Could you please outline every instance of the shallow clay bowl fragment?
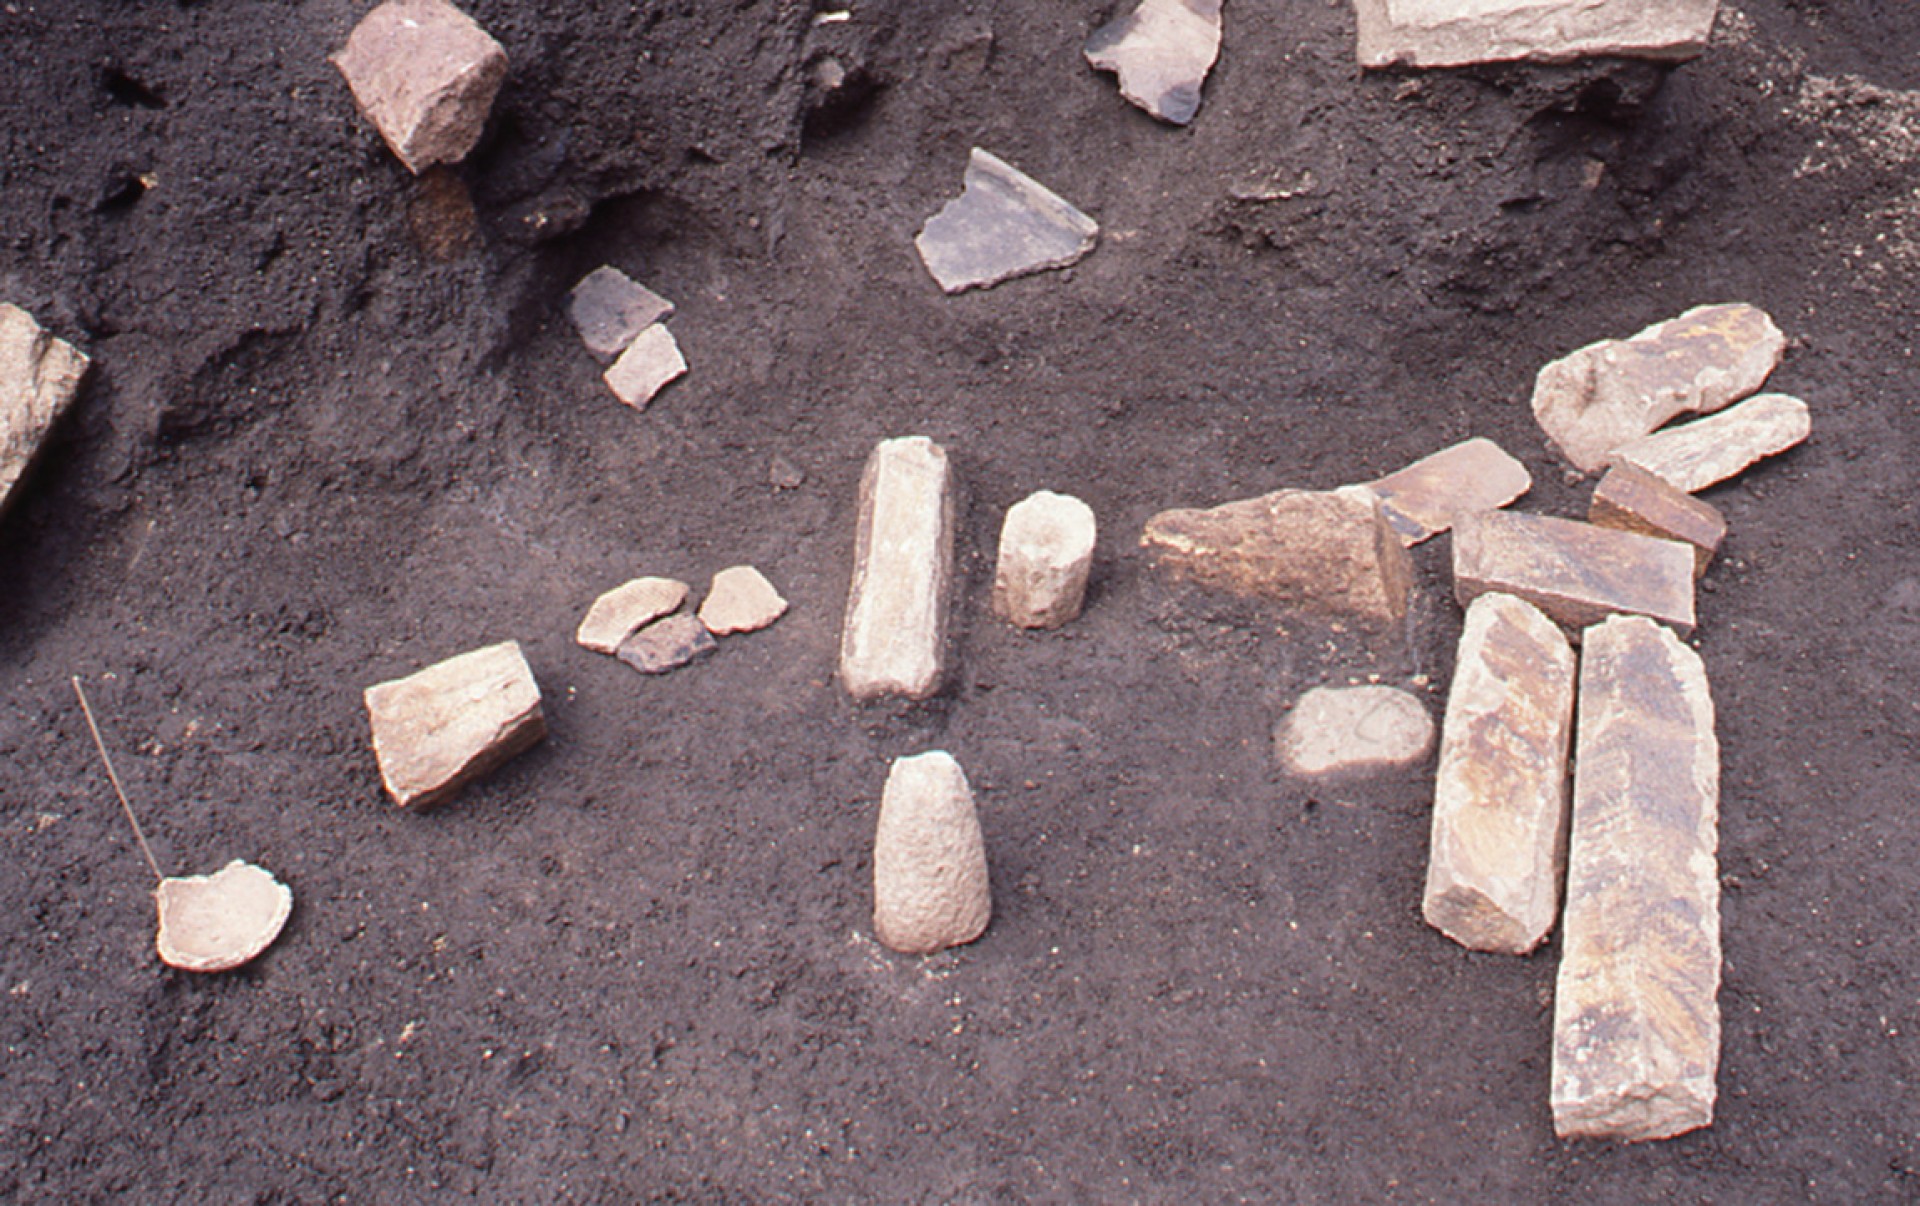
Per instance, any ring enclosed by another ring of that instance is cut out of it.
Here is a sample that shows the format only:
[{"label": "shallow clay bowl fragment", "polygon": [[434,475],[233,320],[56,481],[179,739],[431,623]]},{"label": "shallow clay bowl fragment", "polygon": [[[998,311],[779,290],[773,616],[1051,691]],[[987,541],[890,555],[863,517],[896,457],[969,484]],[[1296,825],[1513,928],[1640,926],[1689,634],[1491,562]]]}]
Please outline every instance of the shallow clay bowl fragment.
[{"label": "shallow clay bowl fragment", "polygon": [[214,875],[164,878],[154,893],[160,922],[156,943],[161,960],[172,967],[195,972],[217,972],[240,967],[260,954],[277,938],[292,910],[292,892],[268,871],[236,859]]}]

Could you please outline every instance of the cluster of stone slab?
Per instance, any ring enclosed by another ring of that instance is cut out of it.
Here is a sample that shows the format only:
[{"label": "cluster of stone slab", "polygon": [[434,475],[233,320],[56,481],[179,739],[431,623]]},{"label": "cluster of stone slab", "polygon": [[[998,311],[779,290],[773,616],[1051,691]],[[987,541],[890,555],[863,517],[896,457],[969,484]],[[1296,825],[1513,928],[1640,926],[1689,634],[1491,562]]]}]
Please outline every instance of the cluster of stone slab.
[{"label": "cluster of stone slab", "polygon": [[602,266],[583,278],[569,294],[568,311],[588,352],[601,362],[609,364],[602,378],[617,398],[637,410],[644,410],[660,390],[686,372],[687,363],[666,323],[674,312],[674,304],[612,266]]}]

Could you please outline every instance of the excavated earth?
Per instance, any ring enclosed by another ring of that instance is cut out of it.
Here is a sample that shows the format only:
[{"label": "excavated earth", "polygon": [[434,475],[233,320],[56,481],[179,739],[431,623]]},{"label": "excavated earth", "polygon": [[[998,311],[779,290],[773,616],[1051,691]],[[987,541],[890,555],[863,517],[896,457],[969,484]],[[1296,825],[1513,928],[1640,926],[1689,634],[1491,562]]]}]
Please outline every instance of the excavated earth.
[{"label": "excavated earth", "polygon": [[[329,63],[364,5],[15,0],[0,10],[0,292],[90,353],[95,370],[0,529],[0,1195],[12,1201],[1503,1201],[1902,1202],[1920,1196],[1920,828],[1913,821],[1919,727],[1920,24],[1895,0],[1740,0],[1696,63],[1361,74],[1348,4],[1229,0],[1222,57],[1190,128],[1157,125],[1079,57],[1110,2],[853,0],[850,20],[820,22],[797,0],[468,3],[513,62],[483,142],[459,169],[415,180],[378,142]],[[1155,510],[1369,479],[1470,435],[1495,438],[1535,474],[1525,509],[1579,515],[1589,491],[1549,451],[1525,405],[1536,369],[1573,348],[1721,300],[1762,305],[1792,338],[1772,385],[1812,404],[1811,441],[1707,493],[1732,527],[1699,601],[1723,747],[1724,1054],[1712,1129],[1639,1147],[1556,1141],[1547,1106],[1554,944],[1525,959],[1464,953],[1420,920],[1432,767],[1322,787],[1280,773],[1270,730],[1302,690],[1376,675],[1443,705],[1458,628],[1443,536],[1416,551],[1420,598],[1405,641],[1375,642],[1161,586],[1140,563],[1137,533]],[[944,443],[963,487],[952,685],[926,705],[853,706],[833,678],[859,468],[876,439],[910,433]],[[551,738],[436,812],[401,813],[380,792],[361,689],[502,639],[520,640],[546,695]],[[979,943],[926,960],[890,956],[870,938],[870,842],[888,760],[947,748],[973,778],[991,857],[997,912]],[[157,963],[148,877],[87,739],[67,677],[83,676],[165,868],[190,874],[246,857],[286,879],[298,902],[278,945],[243,972],[197,977]],[[911,249],[981,145],[1097,217],[1102,245],[1076,268],[947,298]],[[659,679],[573,645],[572,628],[597,592],[641,573],[706,578],[751,562],[793,602],[781,622]],[[1087,498],[1103,525],[1088,613],[1059,633],[1014,632],[987,612],[993,543],[1006,506],[1041,487]],[[610,396],[562,311],[569,286],[609,262],[671,297],[691,372],[638,414]]]}]

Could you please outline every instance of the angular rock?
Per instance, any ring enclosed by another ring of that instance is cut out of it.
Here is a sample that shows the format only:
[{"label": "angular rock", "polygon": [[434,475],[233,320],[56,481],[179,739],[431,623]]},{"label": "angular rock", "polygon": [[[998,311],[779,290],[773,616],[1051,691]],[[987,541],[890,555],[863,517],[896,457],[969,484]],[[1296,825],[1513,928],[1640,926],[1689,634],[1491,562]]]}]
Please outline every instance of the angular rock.
[{"label": "angular rock", "polygon": [[1093,558],[1096,539],[1096,521],[1092,509],[1079,498],[1040,490],[1008,509],[1000,537],[992,600],[993,612],[1014,625],[1030,628],[1058,628],[1080,615]]},{"label": "angular rock", "polygon": [[1714,507],[1680,491],[1658,477],[1630,463],[1617,462],[1602,479],[1590,500],[1588,520],[1598,526],[1638,533],[1683,543],[1694,549],[1696,579],[1703,575],[1727,530],[1726,521]]},{"label": "angular rock", "polygon": [[547,734],[539,690],[517,642],[505,642],[453,657],[406,677],[370,687],[363,693],[371,721],[374,748],[386,789],[397,805],[422,809],[445,801],[465,786],[541,740]]},{"label": "angular rock", "polygon": [[1275,729],[1276,751],[1284,767],[1294,774],[1316,778],[1369,773],[1411,765],[1426,755],[1433,743],[1434,727],[1424,703],[1408,692],[1393,687],[1372,685],[1341,688],[1318,687],[1305,692]]},{"label": "angular rock", "polygon": [[679,613],[658,620],[638,630],[621,643],[616,652],[619,660],[647,675],[665,673],[710,655],[717,646],[712,634],[693,614]]},{"label": "angular rock", "polygon": [[945,668],[948,601],[952,577],[954,520],[948,460],[943,448],[924,436],[882,440],[869,457],[860,485],[854,566],[840,649],[840,674],[843,686],[854,699],[865,700],[889,694],[923,700],[938,691]]},{"label": "angular rock", "polygon": [[170,966],[188,971],[208,973],[236,969],[259,955],[279,936],[292,911],[292,892],[267,871],[241,860],[235,860],[211,876],[167,877],[161,881],[154,895],[160,921],[155,944],[160,959]]},{"label": "angular rock", "polygon": [[1539,370],[1531,406],[1542,428],[1571,463],[1587,473],[1604,468],[1612,451],[1653,431],[1680,414],[1713,412],[1757,391],[1780,360],[1786,341],[1766,313],[1748,305],[1715,305],[1696,308],[1627,339],[1602,341],[1583,348]]},{"label": "angular rock", "polygon": [[644,577],[629,581],[599,596],[591,606],[576,632],[576,643],[595,652],[614,655],[622,643],[638,629],[677,610],[688,595],[688,585],[677,580],[658,577]]},{"label": "angular rock", "polygon": [[923,955],[972,941],[985,931],[991,917],[991,894],[984,840],[969,785],[958,763],[945,751],[934,751],[894,760],[887,778],[877,824],[874,849],[875,936],[886,946],[901,953]]},{"label": "angular rock", "polygon": [[1464,606],[1481,594],[1494,591],[1520,596],[1566,627],[1579,631],[1615,613],[1643,614],[1659,620],[1688,635],[1694,627],[1694,555],[1689,545],[1563,519],[1491,510],[1460,517],[1453,534],[1453,565],[1456,599]]},{"label": "angular rock", "polygon": [[673,304],[613,267],[603,266],[590,273],[577,284],[569,295],[569,313],[590,353],[604,362],[613,360],[629,347],[640,334],[654,324],[670,317],[674,311]]},{"label": "angular rock", "polygon": [[774,623],[787,609],[788,603],[758,570],[750,566],[736,566],[721,570],[714,576],[709,592],[698,613],[699,621],[715,636],[755,631]]},{"label": "angular rock", "polygon": [[1284,490],[1204,510],[1184,509],[1165,511],[1149,519],[1140,541],[1157,567],[1178,577],[1241,596],[1266,599],[1308,613],[1395,629],[1406,619],[1412,583],[1411,559],[1375,497],[1368,491],[1315,492]]},{"label": "angular rock", "polygon": [[1363,67],[1413,66],[1436,67],[1507,61],[1561,62],[1594,55],[1681,61],[1698,56],[1706,47],[1719,0],[1355,0],[1359,61]]},{"label": "angular rock", "polygon": [[985,288],[1017,276],[1071,265],[1093,250],[1099,229],[1093,220],[1031,178],[984,150],[973,148],[964,178],[964,191],[926,222],[915,241],[924,264],[945,292],[957,293],[969,288]]},{"label": "angular rock", "polygon": [[1404,544],[1410,547],[1452,527],[1456,515],[1502,507],[1529,491],[1533,480],[1524,466],[1489,439],[1474,438],[1435,453],[1366,486],[1382,500],[1388,520]]},{"label": "angular rock", "polygon": [[1717,830],[1719,762],[1713,704],[1701,659],[1671,633],[1643,618],[1613,618],[1589,630],[1583,644],[1571,837],[1554,1024],[1551,1107],[1558,1135],[1635,1141],[1664,1138],[1710,1124],[1713,1114],[1721,1036],[1717,994],[1721,972]]},{"label": "angular rock", "polygon": [[642,331],[603,375],[605,382],[620,400],[638,410],[644,410],[661,388],[685,373],[687,365],[672,335],[663,324],[655,323]]},{"label": "angular rock", "polygon": [[0,513],[5,511],[16,485],[24,475],[53,425],[68,409],[90,362],[87,357],[65,342],[46,333],[29,313],[11,304],[0,304]]},{"label": "angular rock", "polygon": [[1469,949],[1519,955],[1534,950],[1550,931],[1557,911],[1567,828],[1566,776],[1573,724],[1575,659],[1566,635],[1539,610],[1515,596],[1491,593],[1478,596],[1468,608],[1442,733],[1423,912],[1428,923]]},{"label": "angular rock", "polygon": [[1693,493],[1731,477],[1760,460],[1798,445],[1810,434],[1810,415],[1805,402],[1784,394],[1771,393],[1755,396],[1717,415],[1659,431],[1614,449],[1615,459],[1637,465],[1686,493]]},{"label": "angular rock", "polygon": [[508,66],[504,49],[466,14],[444,0],[388,0],[368,13],[353,30],[344,49],[330,57],[349,85],[357,105],[406,167],[417,175],[435,164],[457,163],[476,145]]},{"label": "angular rock", "polygon": [[1084,56],[1095,70],[1116,72],[1123,97],[1157,118],[1180,126],[1192,121],[1201,103],[1203,83],[1217,57],[1220,45],[1222,0],[1140,0],[1131,11],[1094,31],[1084,46]]}]

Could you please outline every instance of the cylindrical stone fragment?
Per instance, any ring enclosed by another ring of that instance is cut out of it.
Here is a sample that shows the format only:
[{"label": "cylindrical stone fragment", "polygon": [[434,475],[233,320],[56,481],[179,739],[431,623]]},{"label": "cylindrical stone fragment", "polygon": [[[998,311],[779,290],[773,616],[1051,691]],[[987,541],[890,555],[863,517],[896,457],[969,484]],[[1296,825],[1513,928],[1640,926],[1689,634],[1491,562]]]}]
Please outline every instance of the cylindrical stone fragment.
[{"label": "cylindrical stone fragment", "polygon": [[1443,728],[1423,914],[1430,924],[1469,949],[1524,955],[1546,938],[1556,914],[1567,821],[1565,781],[1573,718],[1575,659],[1567,638],[1553,621],[1527,602],[1508,594],[1490,593],[1475,598],[1468,609]]},{"label": "cylindrical stone fragment", "polygon": [[1709,685],[1700,658],[1668,630],[1643,617],[1614,617],[1587,630],[1583,642],[1571,839],[1555,1013],[1551,1105],[1558,1135],[1639,1141],[1669,1137],[1710,1124],[1715,1103],[1721,1027],[1716,998],[1721,974],[1717,845],[1719,757]]},{"label": "cylindrical stone fragment", "polygon": [[854,568],[841,642],[840,671],[843,687],[857,700],[893,694],[923,700],[938,691],[945,666],[947,617],[953,554],[953,509],[947,456],[942,448],[924,436],[883,440],[869,457],[861,482]]},{"label": "cylindrical stone fragment", "polygon": [[1096,521],[1092,509],[1079,498],[1040,490],[1009,509],[1001,533],[992,601],[995,613],[1014,625],[1030,628],[1057,628],[1077,618],[1082,608],[1096,541]]},{"label": "cylindrical stone fragment", "polygon": [[944,750],[894,760],[886,783],[877,824],[874,852],[875,933],[883,945],[905,954],[927,954],[975,940],[985,929],[991,916],[991,897],[984,840],[969,786],[959,764]]}]

